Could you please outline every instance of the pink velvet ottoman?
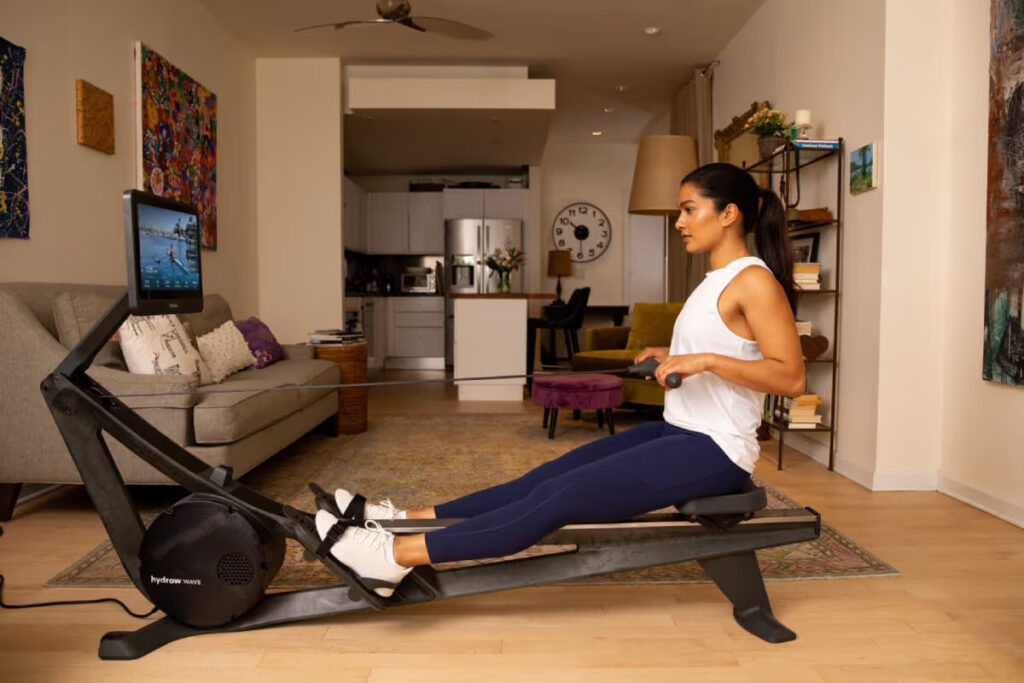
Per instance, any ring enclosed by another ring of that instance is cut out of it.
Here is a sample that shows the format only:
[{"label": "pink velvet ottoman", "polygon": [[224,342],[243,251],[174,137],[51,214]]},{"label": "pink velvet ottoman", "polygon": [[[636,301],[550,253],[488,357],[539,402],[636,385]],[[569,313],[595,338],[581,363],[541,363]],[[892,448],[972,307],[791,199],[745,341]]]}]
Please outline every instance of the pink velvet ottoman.
[{"label": "pink velvet ottoman", "polygon": [[582,410],[597,410],[598,426],[603,428],[604,419],[607,419],[609,433],[614,435],[613,408],[621,405],[623,397],[623,386],[621,378],[612,375],[596,374],[578,374],[563,376],[546,376],[533,378],[532,398],[534,403],[545,408],[543,426],[548,429],[549,438],[554,438],[559,409],[573,409],[573,418],[578,419]]}]

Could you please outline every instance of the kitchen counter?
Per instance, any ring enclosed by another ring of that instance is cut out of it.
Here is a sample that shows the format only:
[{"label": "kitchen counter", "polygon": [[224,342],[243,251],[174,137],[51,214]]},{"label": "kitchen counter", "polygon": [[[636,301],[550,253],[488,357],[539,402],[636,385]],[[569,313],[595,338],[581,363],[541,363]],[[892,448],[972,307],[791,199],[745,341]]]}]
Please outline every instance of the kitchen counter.
[{"label": "kitchen counter", "polygon": [[455,377],[482,377],[505,376],[507,378],[481,381],[457,382],[459,401],[522,401],[525,378],[508,376],[522,375],[526,368],[527,307],[529,295],[518,294],[471,295],[454,298],[454,329],[453,352]]},{"label": "kitchen counter", "polygon": [[443,295],[437,292],[425,293],[410,293],[394,292],[390,293],[372,292],[345,292],[344,297],[385,297],[389,298],[402,297],[442,297]]},{"label": "kitchen counter", "polygon": [[554,293],[454,293],[450,295],[452,299],[503,299],[507,300],[522,299],[540,299],[552,301],[556,298]]}]

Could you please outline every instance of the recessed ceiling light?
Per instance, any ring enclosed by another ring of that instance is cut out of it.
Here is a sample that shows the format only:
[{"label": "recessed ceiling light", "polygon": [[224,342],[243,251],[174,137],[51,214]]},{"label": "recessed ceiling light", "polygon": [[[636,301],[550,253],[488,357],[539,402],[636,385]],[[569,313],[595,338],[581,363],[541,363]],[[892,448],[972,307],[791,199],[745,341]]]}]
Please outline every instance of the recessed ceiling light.
[{"label": "recessed ceiling light", "polygon": [[603,110],[604,113],[612,113],[616,110],[612,107],[604,107]]},{"label": "recessed ceiling light", "polygon": [[620,93],[624,92],[627,90],[627,86],[622,84],[615,86],[615,90]]},{"label": "recessed ceiling light", "polygon": [[591,132],[593,136],[600,136],[604,133],[600,130],[595,130]]},{"label": "recessed ceiling light", "polygon": [[658,36],[661,32],[661,28],[656,26],[650,26],[643,29],[644,33],[649,36]]}]

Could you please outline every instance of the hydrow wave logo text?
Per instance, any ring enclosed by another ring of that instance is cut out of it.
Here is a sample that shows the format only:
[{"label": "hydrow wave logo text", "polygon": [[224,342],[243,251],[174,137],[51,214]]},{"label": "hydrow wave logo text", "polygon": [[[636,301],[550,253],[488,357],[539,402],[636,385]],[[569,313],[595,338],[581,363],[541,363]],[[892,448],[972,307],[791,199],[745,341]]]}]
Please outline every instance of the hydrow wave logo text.
[{"label": "hydrow wave logo text", "polygon": [[157,577],[151,575],[150,582],[154,585],[166,584],[173,585],[179,585],[202,586],[202,580],[197,578],[196,579],[167,577]]}]

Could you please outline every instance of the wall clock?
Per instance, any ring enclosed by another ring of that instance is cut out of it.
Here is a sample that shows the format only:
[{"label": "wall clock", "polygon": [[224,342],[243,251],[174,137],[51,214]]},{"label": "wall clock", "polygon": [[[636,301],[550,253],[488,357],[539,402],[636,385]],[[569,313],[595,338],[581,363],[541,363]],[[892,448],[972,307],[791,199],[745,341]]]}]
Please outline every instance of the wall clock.
[{"label": "wall clock", "polygon": [[607,216],[599,207],[587,202],[576,202],[566,206],[556,215],[552,227],[552,241],[557,249],[570,251],[572,261],[579,263],[593,261],[602,255],[608,248],[612,235],[612,226]]}]

